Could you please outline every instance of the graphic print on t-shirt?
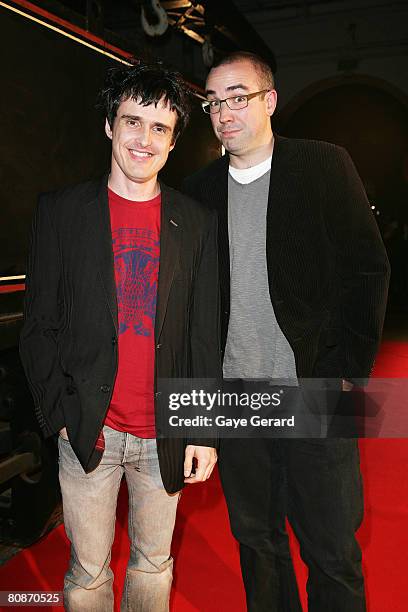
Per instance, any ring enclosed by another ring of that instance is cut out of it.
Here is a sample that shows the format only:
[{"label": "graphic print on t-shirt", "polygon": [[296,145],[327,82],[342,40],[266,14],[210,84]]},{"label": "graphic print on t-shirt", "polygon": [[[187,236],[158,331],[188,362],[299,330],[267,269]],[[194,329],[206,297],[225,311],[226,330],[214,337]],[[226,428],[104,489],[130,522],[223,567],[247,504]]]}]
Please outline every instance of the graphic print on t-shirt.
[{"label": "graphic print on t-shirt", "polygon": [[153,332],[156,309],[157,295],[157,284],[159,264],[159,238],[156,232],[145,228],[120,228],[112,231],[112,239],[117,290],[119,335],[130,329],[137,335],[150,336]]}]

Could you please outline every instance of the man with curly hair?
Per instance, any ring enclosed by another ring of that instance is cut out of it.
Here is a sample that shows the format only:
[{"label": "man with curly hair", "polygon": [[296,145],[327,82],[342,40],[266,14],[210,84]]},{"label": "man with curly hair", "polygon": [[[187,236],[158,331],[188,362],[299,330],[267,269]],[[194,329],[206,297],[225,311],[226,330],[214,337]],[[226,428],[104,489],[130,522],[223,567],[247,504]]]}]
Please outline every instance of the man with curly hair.
[{"label": "man with curly hair", "polygon": [[161,438],[156,414],[157,378],[218,377],[218,292],[215,215],[186,196],[164,185],[157,176],[189,118],[188,92],[179,75],[160,66],[138,65],[111,70],[100,99],[106,116],[105,132],[112,143],[110,174],[99,181],[93,181],[41,196],[34,220],[26,292],[25,321],[21,336],[21,355],[35,403],[38,418],[46,437],[59,433],[59,470],[66,532],[71,542],[71,558],[64,585],[64,601],[67,611],[113,611],[113,575],[110,565],[118,492],[123,475],[126,479],[129,493],[129,534],[131,546],[121,610],[160,612],[167,611],[172,578],[171,542],[179,493],[184,483],[205,482],[216,463],[215,443],[210,439],[190,440]]}]

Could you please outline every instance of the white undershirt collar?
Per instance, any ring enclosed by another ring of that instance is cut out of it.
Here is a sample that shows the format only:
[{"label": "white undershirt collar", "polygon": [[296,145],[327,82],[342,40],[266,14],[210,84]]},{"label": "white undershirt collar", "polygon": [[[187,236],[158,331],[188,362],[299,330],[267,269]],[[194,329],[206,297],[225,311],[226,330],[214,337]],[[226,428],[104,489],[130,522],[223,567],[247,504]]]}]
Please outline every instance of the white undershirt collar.
[{"label": "white undershirt collar", "polygon": [[272,155],[260,163],[254,166],[247,168],[241,169],[235,168],[229,165],[229,172],[233,179],[242,184],[247,184],[259,178],[269,171],[271,167]]}]

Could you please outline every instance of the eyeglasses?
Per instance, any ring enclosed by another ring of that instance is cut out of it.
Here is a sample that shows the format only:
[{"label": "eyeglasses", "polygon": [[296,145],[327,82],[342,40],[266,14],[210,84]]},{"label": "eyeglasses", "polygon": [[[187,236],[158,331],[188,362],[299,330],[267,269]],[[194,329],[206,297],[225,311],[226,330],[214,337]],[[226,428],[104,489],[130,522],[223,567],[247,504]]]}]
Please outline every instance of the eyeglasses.
[{"label": "eyeglasses", "polygon": [[242,109],[248,106],[248,101],[257,96],[271,90],[265,89],[260,91],[249,94],[244,94],[238,95],[224,99],[220,100],[213,100],[203,101],[202,104],[203,111],[207,114],[215,114],[220,112],[222,103],[225,102],[229,109],[233,110],[237,110]]}]

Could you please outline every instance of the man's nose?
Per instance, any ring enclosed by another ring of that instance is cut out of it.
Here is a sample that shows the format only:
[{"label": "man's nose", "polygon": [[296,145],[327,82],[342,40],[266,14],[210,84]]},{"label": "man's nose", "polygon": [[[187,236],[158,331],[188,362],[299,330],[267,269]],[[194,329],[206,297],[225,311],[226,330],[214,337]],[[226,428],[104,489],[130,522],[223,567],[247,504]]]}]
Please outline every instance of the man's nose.
[{"label": "man's nose", "polygon": [[141,128],[138,135],[138,140],[140,145],[145,148],[151,144],[151,134],[150,127],[146,125]]},{"label": "man's nose", "polygon": [[219,120],[222,124],[223,123],[234,120],[233,119],[232,110],[228,107],[226,101],[222,101],[220,105]]}]

